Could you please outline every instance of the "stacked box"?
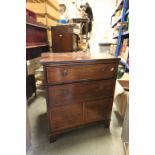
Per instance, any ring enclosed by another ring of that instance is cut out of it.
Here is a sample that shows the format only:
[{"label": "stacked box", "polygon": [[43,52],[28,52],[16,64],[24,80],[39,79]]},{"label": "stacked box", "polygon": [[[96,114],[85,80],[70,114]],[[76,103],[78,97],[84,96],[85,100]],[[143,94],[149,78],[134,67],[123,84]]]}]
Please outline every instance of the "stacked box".
[{"label": "stacked box", "polygon": [[111,55],[115,55],[115,53],[117,45],[116,44],[112,44],[110,48],[110,53]]},{"label": "stacked box", "polygon": [[115,0],[114,2],[115,6],[117,6],[119,1],[121,0]]},{"label": "stacked box", "polygon": [[120,58],[121,56],[122,61],[126,62],[128,57],[129,49],[129,39],[124,39],[122,45],[120,53]]},{"label": "stacked box", "polygon": [[123,40],[123,44],[121,45],[125,46],[129,46],[129,39],[128,38]]}]

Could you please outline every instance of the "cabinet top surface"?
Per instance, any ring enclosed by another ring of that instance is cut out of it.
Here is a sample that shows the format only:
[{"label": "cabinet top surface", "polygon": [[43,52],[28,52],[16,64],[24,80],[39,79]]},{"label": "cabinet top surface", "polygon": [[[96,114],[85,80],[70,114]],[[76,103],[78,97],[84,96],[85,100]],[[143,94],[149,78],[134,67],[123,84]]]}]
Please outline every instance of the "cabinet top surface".
[{"label": "cabinet top surface", "polygon": [[41,56],[41,62],[42,64],[51,63],[63,63],[74,62],[78,63],[83,62],[119,62],[120,60],[120,58],[117,58],[107,54],[102,53],[88,52],[79,51],[77,52],[59,53],[43,53]]}]

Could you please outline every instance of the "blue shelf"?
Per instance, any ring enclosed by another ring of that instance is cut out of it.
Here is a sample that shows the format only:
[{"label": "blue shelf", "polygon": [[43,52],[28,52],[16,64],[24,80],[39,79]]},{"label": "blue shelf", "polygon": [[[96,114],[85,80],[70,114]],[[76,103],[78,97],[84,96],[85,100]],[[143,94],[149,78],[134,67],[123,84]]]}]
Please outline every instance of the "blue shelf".
[{"label": "blue shelf", "polygon": [[120,9],[122,4],[123,4],[124,0],[120,0],[120,1],[115,10],[113,14],[112,13],[112,18],[114,16],[116,12]]}]

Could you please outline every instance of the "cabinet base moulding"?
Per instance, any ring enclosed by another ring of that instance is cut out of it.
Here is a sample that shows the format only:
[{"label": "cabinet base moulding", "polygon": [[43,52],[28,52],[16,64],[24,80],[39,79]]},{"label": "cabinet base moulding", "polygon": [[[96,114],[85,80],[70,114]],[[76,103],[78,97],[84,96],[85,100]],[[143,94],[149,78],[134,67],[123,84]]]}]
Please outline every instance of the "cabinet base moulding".
[{"label": "cabinet base moulding", "polygon": [[70,131],[74,131],[80,129],[88,127],[93,127],[95,125],[104,125],[105,128],[109,128],[110,126],[110,124],[111,120],[109,119],[105,120],[99,121],[98,122],[92,123],[81,125],[75,128],[72,128],[64,130],[59,131],[52,133],[49,135],[49,139],[50,143],[53,143],[57,141],[57,140],[61,135],[69,133]]}]

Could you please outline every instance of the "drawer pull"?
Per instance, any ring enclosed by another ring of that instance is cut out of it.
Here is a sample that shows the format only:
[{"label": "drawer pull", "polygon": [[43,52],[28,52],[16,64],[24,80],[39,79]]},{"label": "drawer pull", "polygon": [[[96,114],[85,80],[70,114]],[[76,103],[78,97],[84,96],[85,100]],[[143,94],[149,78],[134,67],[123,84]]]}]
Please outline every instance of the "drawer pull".
[{"label": "drawer pull", "polygon": [[66,70],[64,70],[63,73],[64,76],[67,76],[68,75],[68,71]]},{"label": "drawer pull", "polygon": [[113,66],[110,70],[111,72],[114,71],[114,67]]},{"label": "drawer pull", "polygon": [[59,34],[60,39],[63,35],[61,34]]}]

